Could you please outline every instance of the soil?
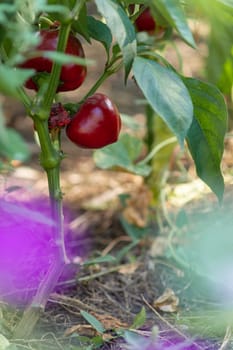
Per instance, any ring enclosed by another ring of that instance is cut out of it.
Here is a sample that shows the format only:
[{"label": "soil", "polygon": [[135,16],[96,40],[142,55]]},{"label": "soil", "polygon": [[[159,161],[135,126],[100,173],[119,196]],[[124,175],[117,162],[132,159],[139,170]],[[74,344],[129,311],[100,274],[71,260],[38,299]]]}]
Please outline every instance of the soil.
[{"label": "soil", "polygon": [[[91,151],[80,149],[70,143],[63,134],[63,150],[66,155],[63,163],[61,181],[66,205],[74,212],[74,218],[71,224],[73,230],[88,230],[89,259],[111,255],[117,257],[120,253],[122,257],[114,262],[108,261],[91,265],[84,265],[82,260],[76,277],[57,292],[52,294],[31,338],[27,340],[16,340],[20,349],[73,349],[79,349],[81,335],[90,339],[98,335],[96,331],[79,312],[83,310],[95,316],[106,328],[106,342],[102,349],[120,349],[120,345],[114,339],[116,329],[129,329],[138,313],[145,307],[147,317],[142,329],[148,333],[155,324],[160,327],[162,335],[171,332],[185,339],[196,336],[200,339],[200,335],[196,330],[190,335],[188,327],[178,321],[183,312],[199,311],[206,307],[215,309],[219,307],[218,301],[208,295],[208,290],[200,281],[202,277],[193,275],[169,246],[171,229],[160,208],[152,208],[149,214],[152,219],[150,225],[146,228],[147,232],[136,246],[129,247],[133,240],[126,232],[120,219],[123,211],[118,195],[126,194],[135,195],[134,201],[139,203],[145,186],[142,177],[123,172],[105,171],[96,168]],[[18,103],[9,99],[4,99],[4,109],[8,125],[17,129],[27,141],[32,153],[30,161],[25,164],[16,164],[14,171],[1,177],[0,192],[6,199],[21,195],[47,194],[47,184],[45,176],[38,163],[39,150],[34,141],[32,121],[25,115],[23,107]],[[172,247],[183,246],[185,234],[200,220],[214,214],[218,205],[216,199],[194,174],[193,165],[189,169],[191,180],[185,183],[167,183],[165,209],[171,218],[183,213],[188,221],[183,221],[181,237],[172,237]],[[126,87],[123,82],[122,72],[106,81],[100,90],[114,100],[121,112],[136,118],[143,128],[144,119],[142,106],[137,102],[143,98],[131,77]],[[177,39],[177,43],[183,58],[183,71],[185,75],[200,77],[203,66],[203,60],[207,53],[203,38],[207,28],[203,27],[201,33],[196,29],[199,46],[198,53]],[[78,101],[98,77],[103,67],[104,51],[100,44],[84,45],[86,56],[95,60],[97,65],[89,67],[87,81],[81,89],[63,96],[66,101]],[[2,305],[0,312],[0,321],[3,317],[5,334],[10,336],[15,326],[22,316],[22,310],[9,308],[9,305]],[[211,339],[198,347],[203,350],[220,348],[225,334],[218,338],[214,334]],[[225,153],[224,170],[229,173],[232,146],[230,140]],[[156,306],[156,301],[168,289],[168,296],[164,303],[169,310],[168,312]],[[178,66],[178,60],[173,48],[169,47],[165,53],[173,65]],[[231,180],[228,180],[228,191],[226,195],[226,205],[232,200]],[[171,168],[170,178],[179,178],[179,171]],[[230,339],[224,349],[233,349]]]}]

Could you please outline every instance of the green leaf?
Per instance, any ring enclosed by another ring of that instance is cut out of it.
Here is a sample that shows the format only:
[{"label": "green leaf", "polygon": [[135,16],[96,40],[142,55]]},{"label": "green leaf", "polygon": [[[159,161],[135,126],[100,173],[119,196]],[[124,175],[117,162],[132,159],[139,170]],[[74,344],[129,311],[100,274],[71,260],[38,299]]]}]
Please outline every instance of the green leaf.
[{"label": "green leaf", "polygon": [[91,60],[84,58],[78,57],[74,55],[68,54],[62,52],[54,51],[43,51],[43,57],[46,57],[62,65],[65,64],[73,63],[75,64],[87,66],[85,65],[94,65],[95,62]]},{"label": "green leaf", "polygon": [[121,215],[120,220],[121,224],[126,233],[131,237],[133,242],[136,242],[144,237],[148,235],[148,227],[139,227],[130,223],[122,216]]},{"label": "green leaf", "polygon": [[184,40],[191,46],[195,48],[196,46],[194,39],[190,30],[188,26],[185,14],[181,5],[181,1],[179,0],[154,0],[153,4],[159,11],[166,20],[173,26],[175,26],[176,29]]},{"label": "green leaf", "polygon": [[136,316],[134,319],[133,323],[130,328],[133,329],[137,329],[141,327],[145,324],[146,318],[146,311],[144,305],[141,309],[141,310]]},{"label": "green leaf", "polygon": [[109,57],[109,51],[111,46],[112,40],[112,35],[110,30],[108,26],[107,25],[91,16],[88,16],[87,20],[88,22],[88,29],[90,37],[102,43],[106,51],[107,55],[108,59]]},{"label": "green leaf", "polygon": [[194,106],[194,116],[192,124],[187,135],[187,143],[195,163],[198,176],[211,188],[221,202],[224,190],[224,182],[220,167],[222,157],[224,148],[224,137],[227,130],[227,110],[224,98],[220,92],[215,86],[190,78],[183,78],[184,82],[189,90]]},{"label": "green leaf", "polygon": [[176,136],[181,144],[182,144],[191,124],[193,116],[193,105],[188,91],[184,84],[178,75],[172,70],[162,66],[156,62],[146,58],[137,57],[134,62],[133,67],[134,76],[138,84],[147,100],[156,113],[161,117]]},{"label": "green leaf", "polygon": [[117,256],[116,254],[116,258],[118,262],[123,261],[121,260],[125,257],[129,257],[129,253],[132,249],[136,247],[139,242],[140,241],[135,239],[130,243],[128,244],[118,251]]},{"label": "green leaf", "polygon": [[98,264],[105,263],[110,263],[108,262],[112,263],[116,262],[116,258],[114,256],[107,254],[108,255],[98,257],[93,259],[88,260],[83,263],[84,266],[86,266]]},{"label": "green leaf", "polygon": [[18,92],[17,89],[23,86],[24,82],[30,77],[33,75],[34,71],[29,69],[17,69],[13,68],[2,65],[0,67],[0,92],[5,95],[13,96],[14,97],[19,98]]},{"label": "green leaf", "polygon": [[232,90],[233,84],[233,53],[232,56],[226,60],[223,66],[222,74],[221,75],[218,82],[218,86],[223,93],[226,94],[230,95]]},{"label": "green leaf", "polygon": [[124,64],[125,68],[125,80],[126,80],[131,69],[134,58],[136,56],[137,48],[135,28],[129,19],[127,15],[123,9],[116,0],[95,0],[99,11],[105,19],[107,24],[111,31],[112,35],[116,40],[120,47],[122,51]]},{"label": "green leaf", "polygon": [[101,322],[97,320],[94,316],[85,311],[81,310],[80,313],[91,326],[98,332],[102,334],[105,332],[105,329]]},{"label": "green leaf", "polygon": [[233,15],[233,11],[228,11],[225,7],[219,6],[215,6],[213,11],[209,12],[211,26],[210,24],[211,31],[208,39],[208,43],[209,53],[206,62],[206,69],[208,80],[212,83],[217,84],[221,91],[230,95],[233,82],[233,77],[232,73],[233,65],[233,45],[232,41]]},{"label": "green leaf", "polygon": [[90,42],[90,38],[88,30],[88,29],[87,10],[86,5],[85,3],[84,6],[82,6],[81,10],[77,19],[75,19],[72,23],[72,28],[77,32],[83,36],[88,42]]},{"label": "green leaf", "polygon": [[103,169],[113,168],[116,167],[129,172],[134,173],[138,175],[145,176],[149,175],[151,168],[147,165],[140,165],[136,164],[136,160],[140,155],[143,145],[142,141],[137,138],[127,134],[123,134],[120,138],[118,142],[110,145],[94,152],[94,160],[97,166]]}]

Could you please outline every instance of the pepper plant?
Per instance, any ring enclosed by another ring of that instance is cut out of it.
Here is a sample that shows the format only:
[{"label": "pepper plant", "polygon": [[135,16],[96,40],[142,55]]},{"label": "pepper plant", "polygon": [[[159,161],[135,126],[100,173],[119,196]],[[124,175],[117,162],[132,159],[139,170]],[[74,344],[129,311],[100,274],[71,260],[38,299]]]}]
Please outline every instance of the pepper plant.
[{"label": "pepper plant", "polygon": [[[186,141],[194,160],[198,174],[221,200],[223,195],[224,183],[220,166],[224,145],[224,137],[227,126],[227,111],[223,96],[217,87],[203,81],[181,75],[162,55],[160,49],[168,42],[174,40],[174,34],[178,35],[186,44],[196,49],[196,44],[188,24],[188,15],[195,1],[167,0],[60,0],[15,0],[9,1],[5,0],[0,3],[0,93],[20,100],[25,107],[28,117],[33,120],[34,129],[38,136],[40,148],[40,165],[47,175],[49,193],[51,201],[51,213],[56,223],[54,234],[60,250],[60,259],[43,280],[32,303],[25,312],[21,322],[16,328],[15,337],[24,336],[30,332],[39,316],[39,310],[45,306],[49,295],[58,280],[63,265],[69,262],[64,248],[63,225],[62,192],[60,186],[60,167],[63,157],[60,133],[64,127],[69,139],[79,147],[94,148],[104,148],[104,153],[95,153],[95,161],[103,168],[118,167],[147,177],[151,171],[150,163],[154,150],[149,148],[150,154],[142,161],[136,161],[141,151],[142,143],[128,135],[122,135],[117,142],[121,126],[121,121],[117,106],[117,101],[112,102],[108,97],[100,93],[99,89],[105,80],[120,70],[124,70],[124,80],[133,79],[150,107],[164,122],[177,139],[182,147]],[[99,41],[104,47],[106,53],[104,70],[100,76],[87,93],[80,100],[67,104],[63,103],[63,93],[77,89],[81,90],[88,72],[88,65],[92,64],[96,57],[85,57],[85,41],[91,45],[93,41]],[[18,134],[5,126],[1,115],[1,167],[5,166],[7,160],[16,159],[25,160],[28,156],[24,143]],[[232,5],[230,1],[213,0],[215,7],[232,14]],[[89,8],[95,6],[96,15],[89,15]],[[149,27],[142,25],[146,20]],[[35,90],[32,94],[28,89]]]}]

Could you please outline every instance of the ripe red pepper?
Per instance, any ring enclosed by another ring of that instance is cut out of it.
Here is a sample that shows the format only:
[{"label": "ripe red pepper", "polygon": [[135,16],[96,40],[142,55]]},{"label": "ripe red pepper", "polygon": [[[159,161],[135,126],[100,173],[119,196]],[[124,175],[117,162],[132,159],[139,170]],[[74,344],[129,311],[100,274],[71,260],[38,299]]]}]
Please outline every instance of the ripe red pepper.
[{"label": "ripe red pepper", "polygon": [[[63,64],[60,77],[60,83],[58,87],[57,92],[64,91],[69,91],[77,89],[83,82],[86,76],[86,67],[84,66],[73,63]],[[36,49],[42,51],[55,51],[57,47],[59,30],[55,28],[56,29],[42,30],[39,33],[41,39],[40,43]],[[34,69],[38,73],[45,72],[50,73],[52,69],[52,65],[53,63],[51,59],[39,55],[38,57],[31,58],[24,62],[20,67],[25,68]],[[71,33],[68,38],[67,45],[65,52],[72,55],[83,58],[85,57],[83,49],[81,44],[79,40]],[[29,89],[38,90],[38,87],[35,81],[31,78],[25,82],[25,86]]]},{"label": "ripe red pepper", "polygon": [[[164,28],[158,25],[152,15],[151,12],[150,8],[148,7],[137,17],[134,23],[137,30],[139,32],[145,31],[152,34],[156,33],[157,34],[161,34],[164,32]],[[133,12],[134,10],[135,5],[130,5],[130,11]]]},{"label": "ripe red pepper", "polygon": [[121,121],[119,113],[114,103],[105,95],[100,93],[96,93],[85,101],[81,107],[73,117],[70,123],[67,125],[66,130],[67,137],[74,143],[80,147],[93,149],[94,148],[101,148],[117,141],[121,127]]}]

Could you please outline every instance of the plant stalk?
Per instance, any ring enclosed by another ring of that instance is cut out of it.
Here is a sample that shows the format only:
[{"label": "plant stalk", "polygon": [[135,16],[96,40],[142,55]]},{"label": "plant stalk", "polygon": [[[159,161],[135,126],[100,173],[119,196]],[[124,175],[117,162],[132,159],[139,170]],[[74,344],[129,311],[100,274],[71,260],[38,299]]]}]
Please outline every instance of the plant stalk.
[{"label": "plant stalk", "polygon": [[[81,105],[89,96],[93,95],[102,84],[104,81],[108,79],[111,75],[115,73],[122,67],[122,63],[120,63],[117,67],[110,69],[110,67],[104,71],[95,83],[84,97],[80,102],[79,105]],[[115,63],[114,61],[113,63]]]},{"label": "plant stalk", "polygon": [[177,138],[175,137],[171,137],[167,139],[166,139],[160,143],[155,146],[154,147],[148,155],[141,161],[137,164],[144,165],[151,161],[160,150],[165,147],[173,143],[177,142]]},{"label": "plant stalk", "polygon": [[[52,104],[54,100],[59,82],[61,68],[60,64],[54,63],[52,69],[49,81],[48,86],[42,99],[38,100],[34,114],[31,115],[33,119],[35,127],[37,131],[41,149],[40,160],[40,164],[46,172],[47,176],[51,208],[51,214],[55,224],[53,232],[54,242],[57,248],[57,256],[55,260],[51,265],[45,276],[41,282],[35,295],[31,303],[25,311],[21,320],[15,329],[13,338],[24,338],[29,337],[41,315],[41,312],[45,307],[50,294],[56,285],[65,265],[69,262],[65,252],[64,233],[64,222],[62,200],[62,194],[60,186],[60,165],[62,158],[60,150],[55,143],[53,144],[48,128],[48,120]],[[58,41],[57,51],[64,52],[66,47],[71,23],[61,24]],[[24,97],[24,102],[28,108],[29,101]]]},{"label": "plant stalk", "polygon": [[[59,82],[60,75],[62,67],[61,65],[55,62],[54,62],[51,73],[50,77],[47,91],[44,97],[43,105],[46,109],[46,107],[50,110],[53,101],[56,94],[56,92]],[[58,41],[57,47],[57,51],[60,52],[65,52],[70,31],[71,25],[71,23],[64,23],[66,24],[61,24]]]}]

